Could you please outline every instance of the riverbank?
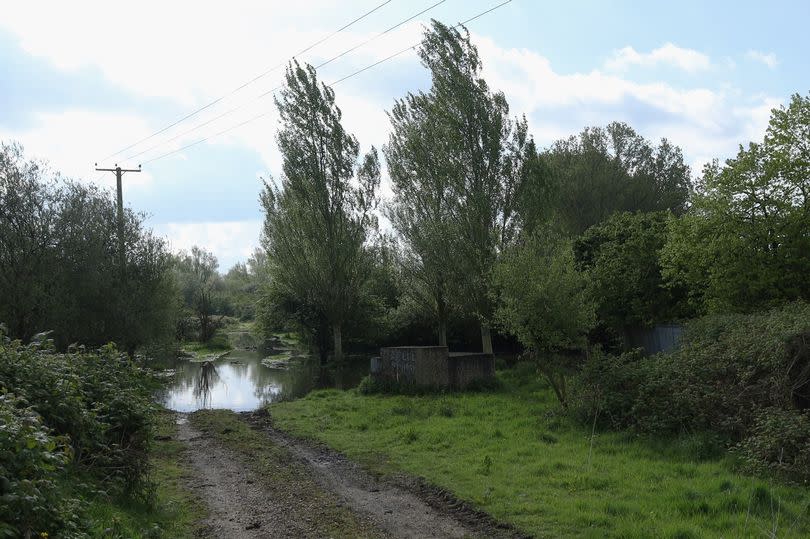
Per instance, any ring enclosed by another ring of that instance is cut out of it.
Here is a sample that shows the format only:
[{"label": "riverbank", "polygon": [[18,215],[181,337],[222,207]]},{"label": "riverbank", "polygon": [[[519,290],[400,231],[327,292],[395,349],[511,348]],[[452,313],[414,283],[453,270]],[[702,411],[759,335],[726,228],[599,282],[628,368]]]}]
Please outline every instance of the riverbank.
[{"label": "riverbank", "polygon": [[810,493],[805,490],[735,473],[732,459],[717,455],[702,439],[694,437],[665,440],[643,439],[628,433],[596,432],[578,425],[559,413],[552,391],[535,376],[516,370],[498,373],[503,387],[496,392],[414,396],[364,396],[355,391],[321,390],[296,401],[272,404],[269,408],[275,426],[294,435],[327,444],[382,477],[405,473],[423,479],[524,532],[535,536],[732,537],[766,536],[801,537],[810,534]]}]

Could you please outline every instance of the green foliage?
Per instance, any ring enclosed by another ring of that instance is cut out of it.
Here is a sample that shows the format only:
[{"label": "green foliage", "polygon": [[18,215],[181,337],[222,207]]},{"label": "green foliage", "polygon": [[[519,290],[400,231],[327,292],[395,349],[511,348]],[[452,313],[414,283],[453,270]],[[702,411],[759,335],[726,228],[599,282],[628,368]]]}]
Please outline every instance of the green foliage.
[{"label": "green foliage", "polygon": [[572,382],[571,410],[583,424],[596,423],[616,429],[631,427],[635,425],[633,410],[639,395],[639,389],[647,375],[646,371],[649,364],[639,350],[617,355],[605,354],[597,349],[592,352]]},{"label": "green foliage", "polygon": [[[711,316],[694,321],[687,326],[681,348],[669,356],[659,357],[643,384],[634,413],[640,426],[649,430],[710,430],[734,442],[749,434],[755,415],[759,409],[773,407],[791,409],[799,391],[806,393],[810,377],[807,366],[810,361],[810,354],[806,348],[796,348],[791,341],[805,339],[810,329],[810,304],[796,303],[763,314]],[[666,403],[661,401],[665,392],[670,395]]]},{"label": "green foliage", "polygon": [[800,478],[808,477],[807,457],[808,423],[807,416],[799,411],[810,405],[810,304],[797,303],[762,314],[709,316],[693,321],[687,325],[680,349],[670,354],[645,357],[635,352],[616,357],[593,354],[577,378],[572,399],[575,410],[582,421],[592,422],[594,418],[615,428],[630,427],[649,433],[713,433],[719,443],[727,446],[739,443],[746,467],[751,470],[791,473]]},{"label": "green foliage", "polygon": [[222,277],[222,289],[221,294],[223,299],[224,307],[222,314],[233,316],[244,321],[254,320],[256,316],[258,294],[260,285],[265,276],[266,256],[261,249],[257,248],[246,263],[237,263]]},{"label": "green foliage", "polygon": [[19,342],[7,340],[0,345],[0,390],[14,393],[25,399],[42,418],[43,423],[56,434],[68,438],[74,455],[74,462],[89,469],[107,482],[107,486],[136,496],[148,496],[151,486],[146,477],[148,469],[148,452],[152,431],[152,418],[155,408],[151,401],[152,385],[148,376],[131,361],[117,352],[114,346],[107,346],[95,352],[86,352],[80,349],[62,355],[36,345],[23,346]]},{"label": "green foliage", "polygon": [[[209,341],[218,327],[212,318],[220,298],[222,286],[222,278],[217,271],[218,267],[218,261],[213,253],[193,245],[190,253],[182,252],[175,257],[174,268],[179,289],[185,308],[185,312],[192,313],[196,319],[196,326],[199,330],[197,338],[203,342]],[[178,336],[187,338],[188,322],[182,321],[178,329]]]},{"label": "green foliage", "polygon": [[111,345],[93,352],[75,346],[66,354],[55,353],[52,341],[40,335],[27,347],[0,334],[0,500],[0,537],[23,537],[44,532],[53,537],[87,537],[86,532],[95,525],[92,509],[103,506],[114,507],[112,500],[121,497],[131,503],[154,507],[155,484],[149,479],[149,458],[156,408],[151,399],[155,387],[152,378]]},{"label": "green foliage", "polygon": [[406,298],[436,320],[439,344],[446,345],[447,321],[454,297],[453,258],[447,256],[453,243],[450,219],[450,205],[453,201],[450,190],[449,161],[440,158],[448,151],[443,147],[449,142],[438,134],[439,128],[435,105],[430,96],[421,93],[417,95],[410,94],[396,102],[389,116],[392,126],[389,142],[384,148],[394,196],[386,212],[393,226],[405,243],[405,249],[401,262]]},{"label": "green foliage", "polygon": [[578,267],[587,271],[589,293],[596,306],[598,318],[616,330],[631,326],[648,326],[681,318],[690,314],[686,307],[685,291],[679,287],[664,287],[659,259],[659,253],[666,243],[668,228],[667,224],[672,215],[666,212],[644,213],[625,213],[615,213],[603,222],[589,228],[575,241],[574,246]]},{"label": "green foliage", "polygon": [[744,468],[751,472],[769,476],[777,476],[785,480],[807,485],[810,480],[810,411],[788,410],[772,407],[759,410],[755,416],[750,436],[739,443],[736,449],[743,462]]},{"label": "green foliage", "polygon": [[482,67],[477,50],[466,33],[434,21],[425,35],[419,53],[424,66],[431,71],[432,85],[427,93],[408,94],[396,103],[389,115],[393,128],[385,151],[394,194],[388,215],[404,243],[403,270],[404,294],[435,321],[440,345],[447,345],[448,321],[455,311],[473,313],[486,324],[490,322],[492,307],[488,293],[492,266],[501,250],[513,240],[525,217],[530,220],[542,218],[543,182],[545,178],[534,143],[528,135],[526,119],[510,120],[508,106],[502,92],[492,93],[481,76]]},{"label": "green foliage", "polygon": [[72,514],[77,501],[63,498],[55,479],[62,473],[72,454],[65,438],[53,435],[43,423],[41,416],[32,409],[25,400],[10,393],[0,393],[0,537],[37,536],[42,532],[58,532],[63,536],[72,536],[78,524],[76,516]]},{"label": "green foliage", "polygon": [[593,309],[586,296],[584,276],[576,270],[570,242],[557,235],[551,230],[537,231],[523,244],[509,251],[495,271],[495,280],[500,296],[500,304],[497,314],[497,319],[507,331],[515,335],[526,348],[541,354],[573,349],[582,349],[585,344],[585,335],[593,323]]},{"label": "green foliage", "polygon": [[118,252],[115,203],[111,194],[95,187],[64,180],[41,163],[25,160],[20,146],[3,144],[0,148],[0,319],[7,323],[12,335],[26,340],[42,330],[53,330],[55,340],[61,348],[75,341],[97,346],[113,340],[130,353],[140,344],[170,338],[176,310],[174,284],[170,270],[171,261],[164,242],[143,229],[144,217],[125,209],[124,226],[125,261],[122,269]]},{"label": "green foliage", "polygon": [[[481,320],[484,351],[491,352],[489,329],[494,309],[490,292],[493,268],[501,252],[514,241],[521,227],[519,210],[525,193],[538,194],[528,185],[539,181],[536,149],[529,135],[526,118],[510,120],[509,109],[504,93],[491,91],[481,74],[482,66],[477,48],[471,43],[468,32],[432,20],[431,28],[425,32],[419,54],[423,65],[431,71],[432,85],[429,93],[409,96],[398,104],[391,116],[395,130],[388,153],[395,174],[400,218],[405,211],[411,218],[397,220],[421,270],[416,273],[423,276],[439,309],[442,295],[448,295],[448,275],[437,264],[446,266],[461,290],[454,300],[465,310]],[[425,229],[417,233],[412,229],[423,224]],[[433,244],[433,236],[438,236],[438,244]],[[428,147],[430,156],[423,155]]]},{"label": "green foliage", "polygon": [[550,229],[536,231],[522,244],[510,250],[495,269],[494,280],[500,296],[495,318],[505,331],[517,337],[537,363],[540,370],[553,386],[561,403],[566,404],[565,376],[572,360],[571,352],[585,348],[587,331],[594,325],[594,309],[586,295],[586,282],[583,275],[576,270],[570,243]]},{"label": "green foliage", "polygon": [[371,263],[365,244],[376,225],[375,210],[380,174],[377,152],[374,148],[359,162],[359,142],[342,128],[340,110],[335,104],[334,90],[318,81],[313,67],[302,67],[296,62],[288,67],[285,86],[276,102],[283,123],[277,139],[283,156],[283,173],[280,187],[267,183],[260,199],[265,212],[263,243],[268,259],[269,290],[265,297],[285,312],[297,317],[305,327],[316,328],[322,336],[324,326],[332,333],[336,360],[342,357],[342,328],[347,318],[359,310],[363,297],[363,289],[368,280]]},{"label": "green foliage", "polygon": [[626,124],[614,122],[604,128],[594,127],[584,129],[580,135],[556,142],[543,156],[552,175],[557,194],[556,205],[559,217],[565,229],[572,235],[578,235],[617,212],[649,212],[669,210],[677,214],[685,211],[691,187],[689,167],[685,164],[681,150],[664,139],[656,148]]},{"label": "green foliage", "polygon": [[663,275],[671,285],[687,287],[694,307],[703,312],[749,312],[767,308],[797,299],[810,299],[810,282],[806,277],[810,272],[810,236],[806,233],[810,226],[810,116],[810,97],[794,95],[789,106],[774,110],[764,142],[751,144],[721,166],[716,161],[706,166],[691,209],[683,219],[672,222],[670,240],[662,252]]}]

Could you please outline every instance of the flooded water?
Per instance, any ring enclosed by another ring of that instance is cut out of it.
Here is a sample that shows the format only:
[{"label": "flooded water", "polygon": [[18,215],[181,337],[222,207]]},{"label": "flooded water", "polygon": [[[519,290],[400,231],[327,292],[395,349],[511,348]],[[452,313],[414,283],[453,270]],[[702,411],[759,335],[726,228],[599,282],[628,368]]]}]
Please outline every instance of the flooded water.
[{"label": "flooded water", "polygon": [[342,368],[322,368],[316,358],[293,359],[288,368],[271,368],[261,363],[265,355],[254,351],[234,350],[224,357],[212,362],[196,362],[179,359],[174,361],[172,366],[176,372],[174,382],[158,396],[158,400],[170,410],[189,412],[201,409],[228,409],[236,411],[253,411],[268,403],[300,397],[317,388],[329,388],[348,389],[356,386],[368,372],[368,358],[358,357],[348,359]]}]

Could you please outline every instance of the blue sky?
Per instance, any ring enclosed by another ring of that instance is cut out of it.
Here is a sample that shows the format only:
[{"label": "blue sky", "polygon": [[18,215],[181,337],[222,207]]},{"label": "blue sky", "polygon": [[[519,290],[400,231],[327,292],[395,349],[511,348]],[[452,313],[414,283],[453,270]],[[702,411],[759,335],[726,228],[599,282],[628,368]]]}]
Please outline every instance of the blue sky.
[{"label": "blue sky", "polygon": [[[257,201],[263,180],[280,174],[280,158],[274,141],[278,126],[271,98],[253,99],[281,82],[282,68],[172,130],[105,161],[106,156],[156,131],[290,56],[378,4],[381,0],[300,2],[91,2],[13,3],[0,20],[0,140],[23,142],[29,155],[45,159],[67,176],[112,186],[112,175],[95,174],[92,163],[136,165],[270,110],[269,115],[222,136],[145,165],[143,173],[125,176],[125,199],[130,206],[149,215],[148,223],[176,249],[202,244],[218,255],[222,269],[246,258],[258,241],[262,215]],[[484,61],[484,73],[493,88],[504,91],[514,114],[527,114],[532,133],[542,146],[589,126],[621,119],[652,140],[664,137],[681,146],[695,173],[707,159],[731,157],[738,144],[761,138],[771,109],[795,94],[810,91],[808,22],[810,2],[696,2],[583,1],[551,2],[516,0],[468,25]],[[410,52],[334,87],[346,126],[356,134],[364,148],[385,144],[388,128],[385,112],[398,96],[426,87],[428,76]],[[319,74],[327,83],[419,41],[420,27],[432,17],[454,24],[499,3],[495,0],[447,0],[416,19],[323,68]],[[299,58],[316,63],[356,45],[433,4],[438,0],[392,0],[373,14]],[[168,140],[230,108],[242,105],[236,112],[173,141]],[[158,144],[157,148],[132,159],[125,158]]]}]

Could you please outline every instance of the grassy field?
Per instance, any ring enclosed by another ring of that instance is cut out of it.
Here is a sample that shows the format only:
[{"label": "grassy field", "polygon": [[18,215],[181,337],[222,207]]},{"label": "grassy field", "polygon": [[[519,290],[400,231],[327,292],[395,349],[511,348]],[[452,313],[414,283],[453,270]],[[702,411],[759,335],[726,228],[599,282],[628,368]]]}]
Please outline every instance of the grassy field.
[{"label": "grassy field", "polygon": [[323,390],[296,401],[273,404],[270,409],[276,425],[295,434],[327,443],[380,474],[403,472],[421,476],[524,531],[540,537],[807,537],[810,533],[810,491],[736,473],[730,457],[714,457],[700,437],[663,440],[644,439],[629,433],[599,432],[577,424],[559,412],[552,390],[523,369],[498,373],[504,387],[496,392],[415,396],[363,396],[354,391]]},{"label": "grassy field", "polygon": [[94,537],[104,537],[142,539],[160,537],[168,537],[182,539],[190,539],[197,536],[196,522],[205,516],[205,510],[201,502],[192,495],[183,484],[184,478],[188,473],[184,466],[182,455],[185,448],[183,443],[169,438],[174,432],[174,415],[168,412],[163,412],[159,415],[158,438],[152,451],[152,470],[151,479],[156,483],[156,497],[153,503],[149,505],[126,499],[118,500],[100,496],[88,499],[88,515],[96,525],[89,533]]}]

